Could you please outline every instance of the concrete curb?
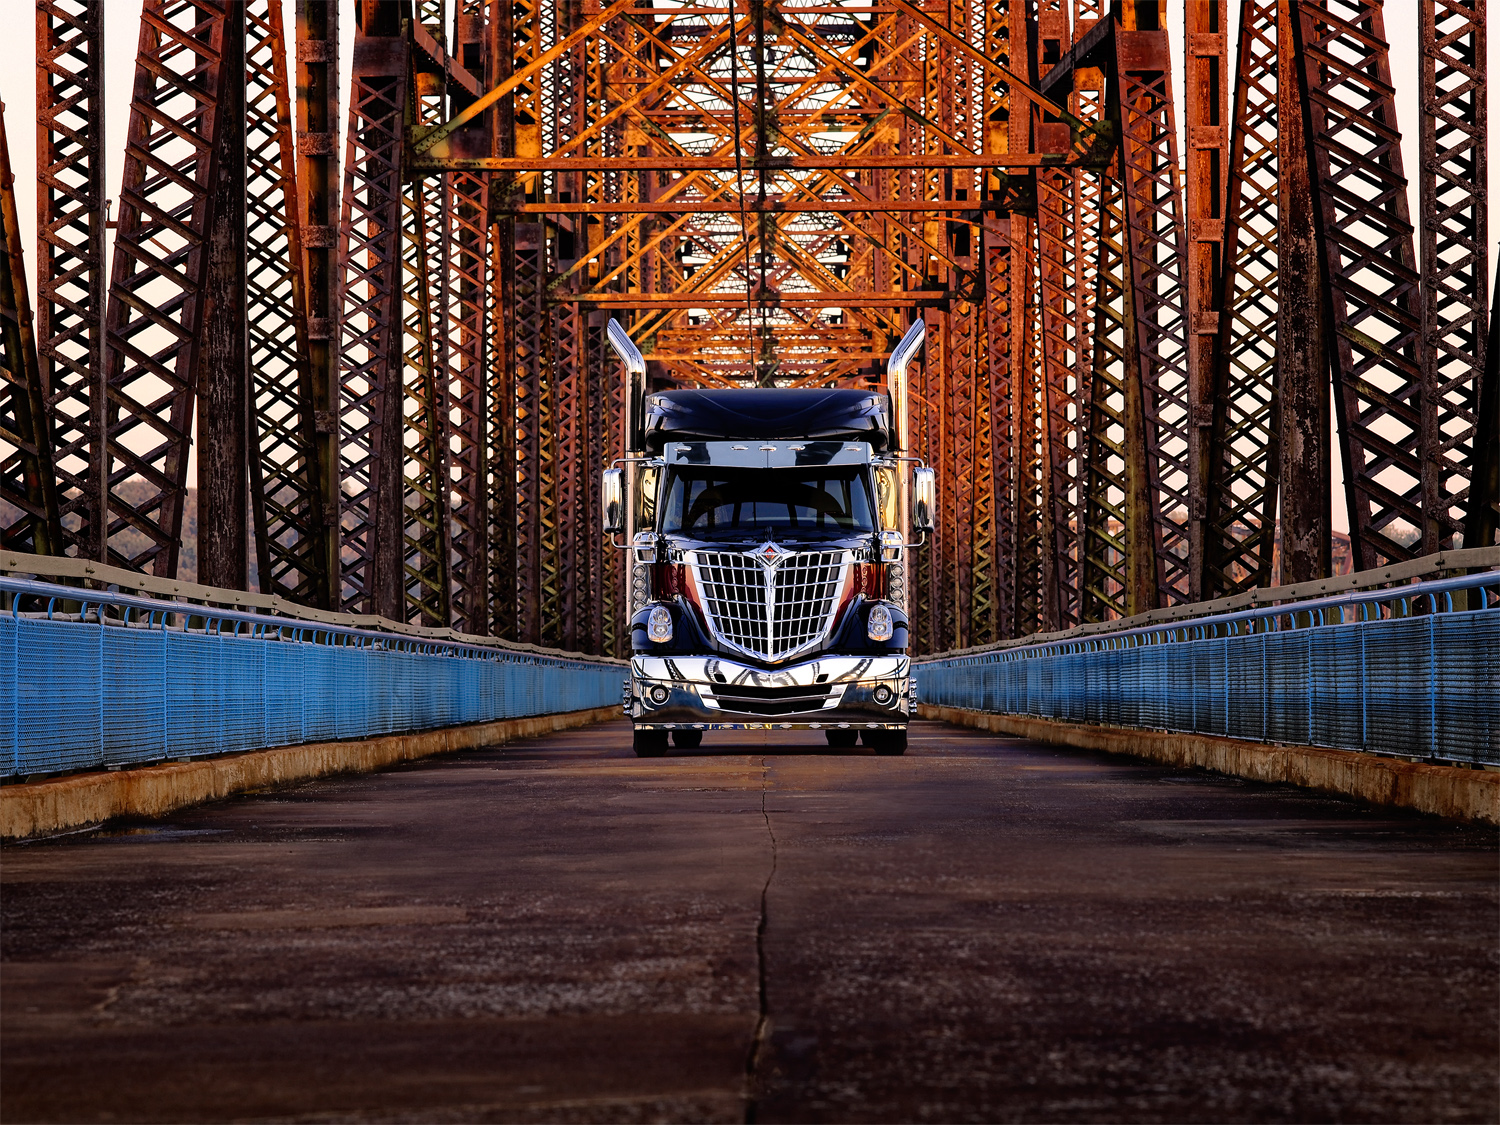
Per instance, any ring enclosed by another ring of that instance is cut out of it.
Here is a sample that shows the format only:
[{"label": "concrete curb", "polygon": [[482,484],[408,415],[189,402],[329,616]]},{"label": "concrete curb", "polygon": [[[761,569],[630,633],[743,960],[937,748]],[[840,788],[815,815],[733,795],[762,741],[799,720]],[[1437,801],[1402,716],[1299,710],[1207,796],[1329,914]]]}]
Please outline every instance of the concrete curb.
[{"label": "concrete curb", "polygon": [[1182,767],[1200,767],[1257,781],[1287,783],[1364,799],[1374,804],[1408,808],[1441,816],[1500,824],[1500,773],[1403,761],[1354,751],[1268,744],[1208,735],[1095,726],[1027,716],[992,714],[924,704],[918,707],[923,717],[1059,745],[1130,755]]},{"label": "concrete curb", "polygon": [[51,780],[0,787],[0,839],[19,839],[98,823],[120,816],[160,816],[183,807],[256,789],[344,773],[373,771],[397,763],[452,751],[471,749],[618,718],[618,704],[584,711],[526,717],[361,740],[309,743],[199,761],[76,775]]}]

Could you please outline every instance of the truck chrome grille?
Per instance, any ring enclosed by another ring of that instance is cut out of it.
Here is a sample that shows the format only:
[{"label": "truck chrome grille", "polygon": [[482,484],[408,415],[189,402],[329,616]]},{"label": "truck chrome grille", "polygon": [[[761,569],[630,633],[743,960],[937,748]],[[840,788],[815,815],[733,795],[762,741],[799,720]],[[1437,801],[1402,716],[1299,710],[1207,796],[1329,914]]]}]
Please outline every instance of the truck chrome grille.
[{"label": "truck chrome grille", "polygon": [[845,577],[848,555],[843,549],[782,554],[769,566],[753,553],[696,550],[689,555],[710,627],[717,638],[748,654],[770,661],[782,659],[823,638],[831,627]]}]

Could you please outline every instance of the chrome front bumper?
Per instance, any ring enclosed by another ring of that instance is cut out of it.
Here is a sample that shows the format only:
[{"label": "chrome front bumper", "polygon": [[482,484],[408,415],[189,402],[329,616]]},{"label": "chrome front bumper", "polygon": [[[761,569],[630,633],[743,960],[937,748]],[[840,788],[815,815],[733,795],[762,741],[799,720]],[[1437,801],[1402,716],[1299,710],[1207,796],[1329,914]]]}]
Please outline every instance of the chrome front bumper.
[{"label": "chrome front bumper", "polygon": [[906,727],[912,710],[910,663],[907,656],[852,657],[827,656],[775,669],[756,668],[719,657],[671,657],[637,656],[632,659],[626,711],[637,727],[652,729],[817,729],[830,728],[873,729]]}]

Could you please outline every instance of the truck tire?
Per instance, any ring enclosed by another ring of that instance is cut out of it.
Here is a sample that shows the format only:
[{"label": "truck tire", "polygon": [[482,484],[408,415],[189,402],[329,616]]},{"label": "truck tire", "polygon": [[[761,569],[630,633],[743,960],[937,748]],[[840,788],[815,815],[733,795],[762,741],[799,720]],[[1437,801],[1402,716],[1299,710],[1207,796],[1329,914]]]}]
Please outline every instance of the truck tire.
[{"label": "truck tire", "polygon": [[889,756],[903,755],[907,748],[907,731],[903,729],[897,730],[884,729],[882,730],[868,730],[862,733],[864,744],[878,755]]},{"label": "truck tire", "polygon": [[668,751],[668,733],[662,730],[644,729],[634,729],[633,738],[633,747],[638,757],[656,757],[665,756]]},{"label": "truck tire", "polygon": [[703,735],[702,730],[676,730],[671,733],[672,740],[676,747],[684,749],[693,749],[701,746]]},{"label": "truck tire", "polygon": [[825,734],[829,746],[833,748],[853,748],[858,741],[858,731],[846,729],[826,729]]}]

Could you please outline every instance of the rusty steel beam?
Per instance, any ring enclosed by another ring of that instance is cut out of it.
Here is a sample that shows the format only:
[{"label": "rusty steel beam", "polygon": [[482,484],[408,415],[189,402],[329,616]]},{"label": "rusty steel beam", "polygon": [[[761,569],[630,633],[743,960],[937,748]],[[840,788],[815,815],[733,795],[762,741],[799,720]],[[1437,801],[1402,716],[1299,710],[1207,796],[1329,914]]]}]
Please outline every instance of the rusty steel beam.
[{"label": "rusty steel beam", "polygon": [[1278,234],[1281,144],[1277,0],[1247,0],[1241,5],[1222,241],[1224,255],[1213,301],[1216,331],[1211,358],[1213,422],[1208,444],[1204,499],[1207,513],[1199,589],[1208,598],[1271,585],[1281,474],[1281,419],[1278,396],[1278,323],[1281,304]]},{"label": "rusty steel beam", "polygon": [[307,549],[302,554],[307,603],[330,610],[342,606],[339,537],[338,362],[341,272],[337,256],[341,181],[338,156],[337,129],[340,84],[338,67],[340,35],[339,5],[331,0],[296,0],[296,187],[301,259],[296,262],[303,279],[307,344],[298,397],[303,440],[310,448],[305,476],[308,495]]},{"label": "rusty steel beam", "polygon": [[223,64],[229,4],[208,0],[148,0],[143,6],[105,324],[106,342],[104,370],[108,399],[104,414],[107,481],[107,562],[175,578],[179,562],[194,414],[201,373],[212,223],[225,85],[244,81]]},{"label": "rusty steel beam", "polygon": [[0,276],[0,442],[0,499],[9,507],[0,540],[7,549],[33,551],[39,554],[59,554],[62,547],[62,532],[52,460],[52,444],[37,353],[34,324],[25,269],[3,105],[0,105]]},{"label": "rusty steel beam", "polygon": [[382,0],[359,6],[349,100],[342,204],[338,240],[338,265],[341,282],[338,421],[340,557],[340,605],[346,609],[400,620],[404,615],[402,591],[403,545],[401,322],[401,263],[402,165],[409,76],[406,46],[400,35],[399,4]]},{"label": "rusty steel beam", "polygon": [[1187,240],[1187,399],[1188,551],[1190,563],[1187,581],[1189,601],[1204,598],[1211,519],[1208,502],[1213,469],[1215,343],[1218,333],[1217,287],[1224,246],[1225,213],[1224,208],[1230,129],[1227,112],[1228,64],[1227,0],[1185,0],[1185,39],[1183,117],[1186,139],[1183,201]]},{"label": "rusty steel beam", "polygon": [[1447,548],[1472,507],[1469,496],[1479,427],[1480,383],[1486,360],[1488,298],[1487,17],[1485,0],[1419,0],[1420,105],[1420,244],[1422,325],[1420,343],[1425,412],[1436,413],[1430,428],[1431,454],[1438,460],[1438,504],[1448,506],[1441,516],[1438,545]]},{"label": "rusty steel beam", "polygon": [[259,589],[305,604],[323,604],[319,594],[327,580],[316,545],[320,522],[314,409],[309,392],[307,301],[296,175],[298,146],[292,120],[290,83],[286,65],[287,44],[281,0],[257,0],[244,7],[246,30],[245,290],[251,422],[249,472]]},{"label": "rusty steel beam", "polygon": [[1356,568],[1366,569],[1432,552],[1456,527],[1440,476],[1435,390],[1425,384],[1420,354],[1421,294],[1381,0],[1297,0],[1293,26],[1307,139],[1324,304],[1329,323],[1335,406],[1344,463],[1345,496]]},{"label": "rusty steel beam", "polygon": [[246,590],[248,580],[249,496],[249,378],[247,348],[246,246],[246,6],[232,3],[224,11],[219,61],[222,75],[208,209],[206,274],[203,290],[202,369],[198,379],[197,472],[197,569],[200,582],[225,589]]},{"label": "rusty steel beam", "polygon": [[82,0],[38,0],[36,7],[37,79],[37,351],[56,482],[62,542],[56,549],[100,561],[104,560],[107,478],[104,456],[104,344],[105,274],[104,245],[108,205],[104,192],[104,5]]}]

